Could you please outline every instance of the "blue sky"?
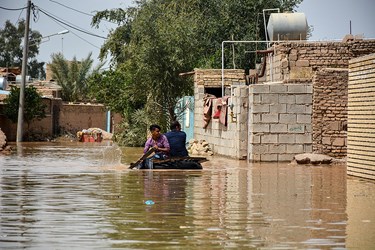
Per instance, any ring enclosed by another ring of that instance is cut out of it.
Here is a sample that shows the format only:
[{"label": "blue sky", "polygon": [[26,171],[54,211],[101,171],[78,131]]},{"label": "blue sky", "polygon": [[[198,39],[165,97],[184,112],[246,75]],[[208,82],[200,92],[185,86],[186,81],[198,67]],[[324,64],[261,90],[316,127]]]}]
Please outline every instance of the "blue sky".
[{"label": "blue sky", "polygon": [[352,24],[352,34],[355,35],[359,34],[364,35],[365,38],[375,38],[375,0],[305,0],[299,5],[298,12],[304,12],[305,14],[309,25],[313,25],[314,29],[310,40],[323,40],[342,39],[345,35],[350,33],[350,20]]},{"label": "blue sky", "polygon": [[[354,35],[359,34],[363,34],[365,38],[375,38],[375,0],[304,0],[298,9],[299,12],[305,13],[308,23],[314,27],[314,31],[310,40],[331,40],[336,39],[341,40],[350,30],[350,20],[352,23],[352,32]],[[47,41],[41,44],[38,60],[49,62],[51,53],[63,52],[66,59],[72,59],[74,55],[79,59],[85,58],[90,52],[94,52],[92,58],[96,59],[99,53],[99,49],[104,41],[102,38],[87,35],[70,28],[57,23],[42,13],[36,13],[35,21],[31,21],[31,28],[40,32],[44,37],[66,29],[72,31],[61,36],[53,36]],[[115,25],[105,22],[97,29],[91,28],[91,18],[88,14],[94,14],[94,11],[115,8],[125,8],[131,4],[133,0],[33,0],[32,2],[47,12],[67,21],[87,31],[97,35],[106,37],[110,29],[115,28]],[[23,11],[7,11],[0,9],[0,24],[2,28],[7,19],[14,23],[20,18],[25,18],[27,12]],[[0,6],[10,8],[18,8],[26,6],[27,0],[0,0]],[[80,13],[63,6],[61,4],[85,13],[87,14]]]}]

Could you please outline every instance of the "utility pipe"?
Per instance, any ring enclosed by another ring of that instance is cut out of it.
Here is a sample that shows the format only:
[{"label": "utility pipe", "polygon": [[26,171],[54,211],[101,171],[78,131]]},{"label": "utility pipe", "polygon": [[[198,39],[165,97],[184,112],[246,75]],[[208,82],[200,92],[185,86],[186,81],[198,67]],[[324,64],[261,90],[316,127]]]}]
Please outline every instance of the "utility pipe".
[{"label": "utility pipe", "polygon": [[280,9],[278,8],[275,8],[271,9],[263,9],[263,14],[264,24],[265,36],[267,43],[267,48],[269,47],[267,30],[266,24],[266,20],[265,13],[267,11],[273,11],[277,10],[278,12],[279,13],[280,13]]}]

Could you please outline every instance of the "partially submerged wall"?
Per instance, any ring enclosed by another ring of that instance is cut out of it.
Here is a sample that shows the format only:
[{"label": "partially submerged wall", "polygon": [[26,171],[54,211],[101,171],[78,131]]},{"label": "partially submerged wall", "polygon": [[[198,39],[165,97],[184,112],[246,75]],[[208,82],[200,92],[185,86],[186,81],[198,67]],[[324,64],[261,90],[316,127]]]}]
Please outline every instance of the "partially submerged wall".
[{"label": "partially submerged wall", "polygon": [[348,96],[347,92],[348,88],[348,69],[340,69],[330,68],[328,69],[321,69],[316,74],[313,81],[313,113],[312,117],[313,133],[313,152],[324,154],[334,157],[341,158],[346,156],[347,150],[347,110]]},{"label": "partially submerged wall", "polygon": [[311,84],[257,84],[255,85],[250,85],[249,104],[249,141],[248,156],[250,161],[291,161],[295,154],[306,153],[312,152],[312,131],[311,124],[312,102],[312,88]]},{"label": "partially submerged wall", "polygon": [[225,70],[225,85],[226,89],[225,93],[230,96],[231,90],[228,85],[238,85],[232,89],[233,97],[228,99],[226,120],[227,126],[221,123],[219,119],[213,119],[217,98],[212,99],[212,111],[211,118],[207,126],[204,128],[204,100],[205,94],[210,92],[214,88],[220,95],[222,85],[221,70],[206,70],[196,69],[195,81],[194,122],[194,138],[200,140],[204,140],[209,143],[214,153],[239,159],[245,159],[247,154],[247,124],[248,120],[247,116],[248,102],[248,87],[244,85],[245,79],[245,75],[244,70]]},{"label": "partially submerged wall", "polygon": [[72,104],[64,103],[60,108],[59,116],[59,120],[60,130],[65,132],[69,132],[74,134],[78,131],[83,129],[94,128],[100,128],[106,131],[106,110],[104,105],[100,104],[89,104],[91,105],[83,104]]},{"label": "partially submerged wall", "polygon": [[375,54],[370,54],[370,55],[351,60],[349,67],[348,105],[348,141],[347,174],[371,179],[375,179],[375,80]]},{"label": "partially submerged wall", "polygon": [[[33,120],[30,124],[29,128],[25,122],[24,127],[24,135],[37,139],[43,139],[55,136],[67,132],[75,135],[77,131],[90,128],[99,128],[105,130],[107,129],[107,113],[105,107],[101,104],[74,104],[64,103],[59,99],[53,99],[45,98],[43,101],[47,104],[46,113],[46,117],[41,120]],[[4,133],[6,134],[8,141],[15,141],[17,134],[17,124],[12,122],[1,114],[0,116],[0,126]],[[111,113],[111,120],[112,132],[114,132],[114,126],[120,123],[122,119],[120,115],[115,113]]]}]

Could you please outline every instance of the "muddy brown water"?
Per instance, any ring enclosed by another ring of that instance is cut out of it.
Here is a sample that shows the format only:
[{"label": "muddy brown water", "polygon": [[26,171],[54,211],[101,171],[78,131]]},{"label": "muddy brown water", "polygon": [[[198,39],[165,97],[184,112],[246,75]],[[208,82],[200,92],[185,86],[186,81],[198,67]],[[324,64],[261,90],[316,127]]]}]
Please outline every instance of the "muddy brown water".
[{"label": "muddy brown water", "polygon": [[149,171],[129,170],[127,165],[137,159],[143,149],[137,148],[120,148],[110,143],[21,143],[13,154],[0,157],[0,249],[109,249],[113,248],[136,249],[345,249],[375,249],[375,182],[347,177],[345,164],[328,166],[301,166],[285,163],[251,163],[215,156],[205,163],[203,171]]}]

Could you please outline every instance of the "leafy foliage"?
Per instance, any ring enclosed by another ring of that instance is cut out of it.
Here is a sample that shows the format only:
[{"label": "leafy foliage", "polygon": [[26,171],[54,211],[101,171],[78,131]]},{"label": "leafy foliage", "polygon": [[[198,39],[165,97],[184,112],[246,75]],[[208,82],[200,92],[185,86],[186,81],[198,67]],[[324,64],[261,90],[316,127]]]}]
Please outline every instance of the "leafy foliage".
[{"label": "leafy foliage", "polygon": [[[144,127],[143,122],[135,120],[132,115],[142,109],[142,116],[166,128],[169,122],[176,119],[175,108],[178,99],[183,96],[193,94],[193,80],[188,77],[181,77],[180,73],[188,72],[198,68],[221,68],[221,42],[229,40],[265,40],[261,14],[263,9],[278,8],[282,11],[291,10],[303,0],[188,0],[184,1],[172,0],[139,0],[134,2],[135,6],[125,9],[115,9],[98,12],[93,19],[92,25],[97,26],[102,19],[118,23],[119,27],[112,31],[101,49],[100,58],[112,57],[111,64],[114,69],[98,78],[91,86],[92,92],[98,100],[104,100],[109,107],[124,111],[127,125],[125,131],[129,132],[133,123],[140,124],[134,128]],[[225,47],[225,68],[249,68],[255,61],[254,56],[245,55],[246,50],[264,49],[258,45],[237,45],[233,47]]]},{"label": "leafy foliage", "polygon": [[52,55],[51,70],[53,74],[53,77],[56,81],[58,85],[62,87],[62,99],[65,101],[82,101],[87,100],[88,96],[88,87],[87,80],[91,74],[94,74],[99,71],[103,64],[100,64],[91,71],[91,69],[93,62],[91,58],[91,52],[87,57],[81,61],[78,61],[75,56],[72,61],[67,61],[61,53],[57,53]]},{"label": "leafy foliage", "polygon": [[[0,29],[0,67],[21,67],[23,58],[23,40],[25,29],[25,23],[24,19],[19,22],[17,27],[12,24],[9,20],[7,20],[3,29]],[[39,46],[42,36],[38,31],[30,30],[29,34],[30,38],[30,42],[28,52],[29,63],[28,64],[28,73],[32,78],[45,77],[44,62],[38,62],[35,58],[39,52]]]},{"label": "leafy foliage", "polygon": [[[37,91],[36,87],[30,86],[25,88],[25,100],[24,117],[24,121],[29,125],[32,120],[36,119],[40,120],[46,117],[45,111],[46,105],[43,103],[42,98]],[[13,86],[11,86],[10,94],[4,101],[5,106],[4,109],[4,115],[8,118],[13,122],[16,123],[18,119],[19,104],[20,88]]]}]

